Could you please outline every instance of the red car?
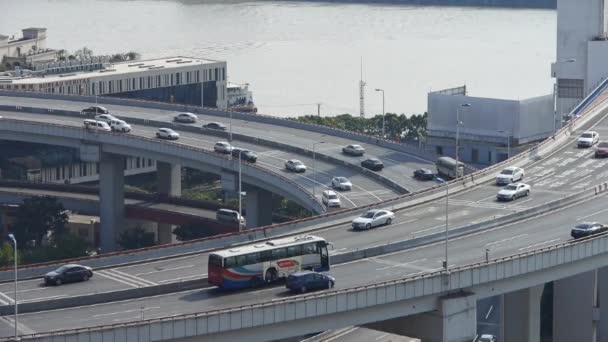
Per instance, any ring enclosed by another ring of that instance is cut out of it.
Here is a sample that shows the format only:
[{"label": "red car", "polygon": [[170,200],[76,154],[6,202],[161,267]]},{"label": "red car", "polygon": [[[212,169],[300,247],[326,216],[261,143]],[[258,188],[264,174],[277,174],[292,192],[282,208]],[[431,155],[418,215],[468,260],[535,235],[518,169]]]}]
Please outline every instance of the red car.
[{"label": "red car", "polygon": [[596,148],[595,153],[595,158],[602,158],[608,156],[608,142],[604,141],[602,142],[600,142]]}]

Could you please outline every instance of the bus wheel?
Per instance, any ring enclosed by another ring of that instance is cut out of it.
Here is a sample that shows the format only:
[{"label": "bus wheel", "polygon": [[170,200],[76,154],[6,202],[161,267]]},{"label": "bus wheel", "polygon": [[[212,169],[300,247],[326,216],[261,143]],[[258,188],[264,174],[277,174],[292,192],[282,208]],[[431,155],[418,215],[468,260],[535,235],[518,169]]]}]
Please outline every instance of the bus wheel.
[{"label": "bus wheel", "polygon": [[276,269],[272,268],[271,268],[266,271],[266,282],[271,283],[276,281],[278,276],[277,273]]}]

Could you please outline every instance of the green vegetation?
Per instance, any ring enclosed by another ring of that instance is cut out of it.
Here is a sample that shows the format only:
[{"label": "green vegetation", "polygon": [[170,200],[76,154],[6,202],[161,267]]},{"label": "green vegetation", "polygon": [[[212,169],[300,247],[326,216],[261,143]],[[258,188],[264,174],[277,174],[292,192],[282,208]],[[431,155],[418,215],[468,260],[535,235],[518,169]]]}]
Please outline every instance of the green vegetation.
[{"label": "green vegetation", "polygon": [[[380,136],[382,132],[382,115],[377,115],[371,118],[363,118],[355,117],[349,114],[343,114],[333,117],[321,117],[313,115],[308,115],[299,117],[292,119],[302,122],[321,125],[329,127],[351,131],[359,133]],[[426,135],[427,117],[427,113],[421,114],[415,114],[408,117],[404,114],[385,113],[385,130],[386,138],[398,140],[416,140],[420,137]]]},{"label": "green vegetation", "polygon": [[[77,50],[72,53],[64,49],[58,51],[58,60],[63,61],[67,60],[86,59],[90,58],[95,56],[92,50],[86,47]],[[110,62],[112,63],[128,61],[133,61],[138,60],[142,57],[139,53],[132,51],[124,53],[116,53],[110,54]]]},{"label": "green vegetation", "polygon": [[147,232],[144,228],[140,227],[135,227],[137,228],[127,230],[122,233],[117,241],[120,246],[125,250],[142,248],[153,246],[157,244],[157,242],[155,238],[155,234],[151,232]]},{"label": "green vegetation", "polygon": [[191,240],[208,237],[214,235],[207,229],[198,225],[189,224],[185,224],[174,228],[173,233],[179,241],[186,241]]}]

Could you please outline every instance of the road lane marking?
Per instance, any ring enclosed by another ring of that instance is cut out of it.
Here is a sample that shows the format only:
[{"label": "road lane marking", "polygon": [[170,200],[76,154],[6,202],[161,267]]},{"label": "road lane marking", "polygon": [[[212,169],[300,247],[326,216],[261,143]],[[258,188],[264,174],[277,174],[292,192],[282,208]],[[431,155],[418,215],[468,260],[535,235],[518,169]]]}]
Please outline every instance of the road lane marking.
[{"label": "road lane marking", "polygon": [[491,305],[485,317],[486,321],[488,319],[493,309],[493,305]]},{"label": "road lane marking", "polygon": [[358,327],[351,327],[349,328],[345,328],[347,329],[343,331],[338,333],[335,335],[329,338],[323,340],[326,342],[332,341],[336,339],[351,333],[358,329]]},{"label": "road lane marking", "polygon": [[573,182],[568,183],[571,185],[574,185],[583,181],[593,176],[593,174],[590,174],[586,176]]},{"label": "road lane marking", "polygon": [[175,278],[162,280],[161,280],[157,282],[163,284],[161,283],[175,282],[186,279],[197,278],[195,277],[200,277],[202,278],[207,277],[208,274],[202,274],[200,275],[194,275],[182,277]]},{"label": "road lane marking", "polygon": [[176,270],[188,268],[195,267],[195,265],[186,265],[188,266],[183,266],[175,267],[164,269],[152,271],[147,272],[137,273],[134,275],[137,276],[151,274],[163,272]]},{"label": "road lane marking", "polygon": [[531,245],[517,249],[520,251],[528,249],[531,249],[539,246],[553,243],[561,240],[560,238],[555,238],[557,239],[554,239]]},{"label": "road lane marking", "polygon": [[441,228],[444,228],[445,226],[445,224],[442,224],[440,225],[425,229],[413,232],[412,235],[413,235],[424,232]]},{"label": "road lane marking", "polygon": [[424,258],[426,259],[421,259],[405,263],[395,263],[395,264],[380,268],[377,268],[378,271],[393,268],[398,267],[402,267],[406,268],[410,265],[416,263],[425,261],[428,259]]},{"label": "road lane marking", "polygon": [[44,297],[40,297],[27,299],[19,300],[19,303],[31,302],[35,302],[37,301],[53,299],[60,298],[68,297],[67,293],[63,295],[57,295]]},{"label": "road lane marking", "polygon": [[389,333],[385,333],[381,335],[374,340],[379,340],[387,336],[388,334]]},{"label": "road lane marking", "polygon": [[161,307],[143,307],[143,308],[127,310],[118,312],[107,313],[103,314],[93,315],[94,318],[115,315],[126,313],[139,312],[151,310],[155,309],[159,309]]},{"label": "road lane marking", "polygon": [[[20,332],[25,335],[31,334],[35,334],[37,332],[36,331],[30,328],[21,321],[23,320],[19,320],[17,327]],[[6,316],[2,316],[1,318],[0,316],[0,320],[4,321],[11,326],[14,327],[15,323],[14,319],[12,317]]]},{"label": "road lane marking", "polygon": [[2,303],[4,305],[8,305],[10,303],[14,303],[14,299],[8,296],[2,292],[0,292],[0,297],[2,297],[8,299],[8,301],[6,301],[2,299],[0,299],[0,303]]},{"label": "road lane marking", "polygon": [[104,271],[107,273],[113,274],[112,273],[116,276],[119,276],[125,278],[134,282],[138,282],[144,284],[144,286],[153,286],[158,284],[154,282],[147,280],[143,278],[137,277],[133,275],[125,273],[116,269],[109,269]]},{"label": "road lane marking", "polygon": [[488,243],[484,246],[490,246],[510,241],[524,237],[530,235],[528,234],[522,234],[520,235],[504,239],[489,243]]},{"label": "road lane marking", "polygon": [[608,209],[603,209],[605,210],[601,210],[597,212],[595,212],[591,214],[577,218],[576,221],[580,221],[592,216],[594,216],[601,213],[608,211]]}]

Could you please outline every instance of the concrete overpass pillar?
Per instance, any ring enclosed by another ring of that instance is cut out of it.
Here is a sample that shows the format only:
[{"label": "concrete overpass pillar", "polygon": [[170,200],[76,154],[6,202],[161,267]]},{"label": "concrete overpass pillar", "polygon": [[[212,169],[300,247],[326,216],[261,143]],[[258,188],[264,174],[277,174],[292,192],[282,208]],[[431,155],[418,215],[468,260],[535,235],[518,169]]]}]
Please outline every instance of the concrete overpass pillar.
[{"label": "concrete overpass pillar", "polygon": [[[181,173],[181,164],[173,164],[157,161],[156,168],[157,166],[157,193],[161,195],[178,197],[181,196],[181,182],[182,178]],[[164,244],[172,243],[173,237],[172,232],[175,226],[171,224],[163,223],[158,223],[157,228],[157,236],[159,243]]]},{"label": "concrete overpass pillar", "polygon": [[101,242],[101,248],[103,253],[111,252],[116,250],[117,246],[116,242],[119,234],[124,229],[125,225],[124,192],[124,157],[117,155],[106,153],[102,153],[100,160],[100,189],[99,193],[100,199]]},{"label": "concrete overpass pillar", "polygon": [[554,281],[553,322],[553,342],[596,341],[595,336],[594,318],[597,280],[596,271],[591,271],[574,276]]},{"label": "concrete overpass pillar", "polygon": [[474,340],[476,336],[477,297],[473,294],[469,293],[463,293],[444,297],[439,299],[437,311],[429,312],[410,316],[402,317],[366,325],[366,327],[390,333],[419,338],[423,341],[428,342],[470,342]]},{"label": "concrete overpass pillar", "polygon": [[597,271],[598,285],[597,287],[598,291],[598,301],[599,307],[597,310],[598,317],[595,317],[599,319],[596,324],[598,331],[598,342],[608,342],[608,267],[604,267]]},{"label": "concrete overpass pillar", "polygon": [[503,305],[502,326],[501,333],[505,335],[498,340],[503,341],[517,341],[540,342],[541,297],[544,289],[545,284],[509,293],[504,295]]},{"label": "concrete overpass pillar", "polygon": [[271,225],[272,223],[272,215],[273,211],[272,204],[272,193],[266,190],[255,187],[247,187],[245,196],[246,212],[245,219],[246,217],[246,225],[247,229],[250,229],[262,226]]}]

